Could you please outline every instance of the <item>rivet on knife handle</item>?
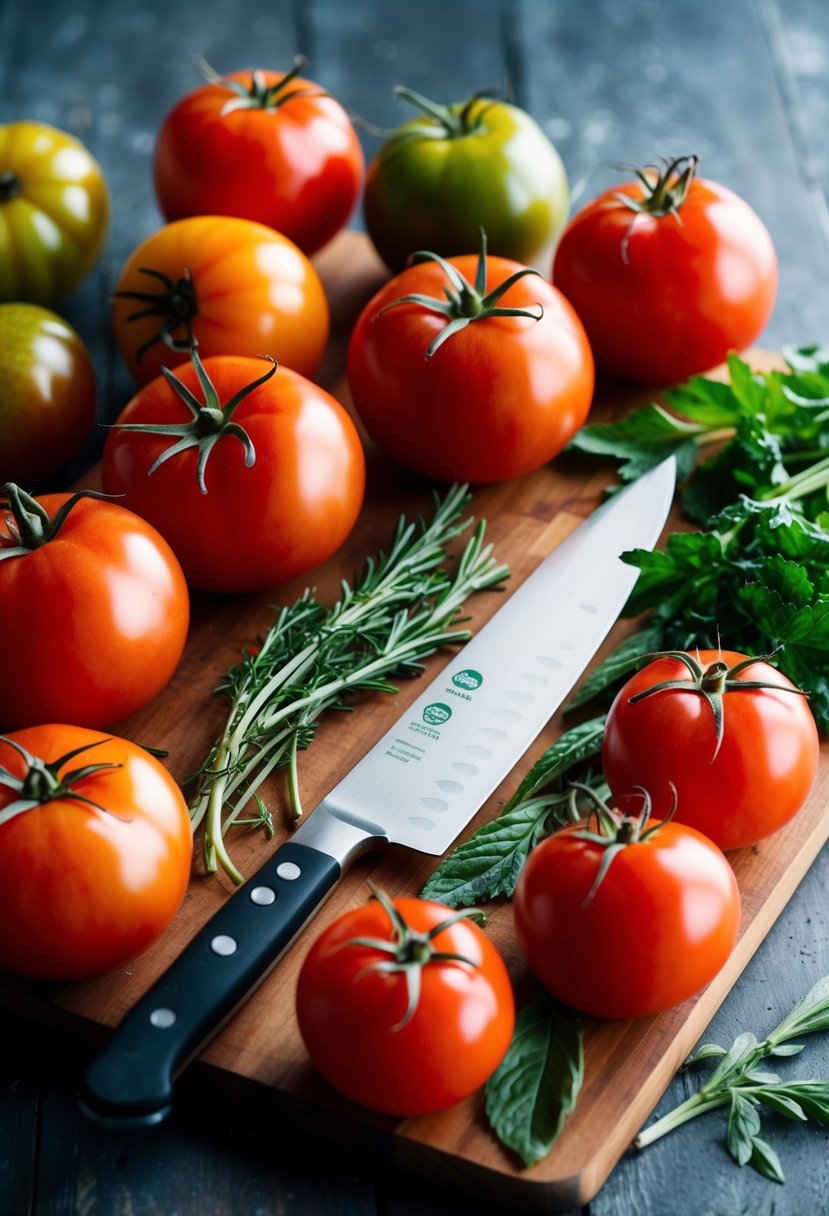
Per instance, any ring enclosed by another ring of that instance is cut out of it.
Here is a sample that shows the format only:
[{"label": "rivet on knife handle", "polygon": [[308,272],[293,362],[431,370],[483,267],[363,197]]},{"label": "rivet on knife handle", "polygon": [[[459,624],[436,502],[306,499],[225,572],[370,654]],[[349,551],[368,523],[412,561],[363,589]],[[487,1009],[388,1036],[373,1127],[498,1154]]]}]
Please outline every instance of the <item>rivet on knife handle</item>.
[{"label": "rivet on knife handle", "polygon": [[268,971],[337,882],[342,869],[338,859],[294,841],[283,844],[270,859],[194,938],[179,958],[126,1016],[108,1045],[87,1070],[80,1100],[87,1114],[106,1122],[143,1125],[159,1122],[172,1109],[174,1077],[203,1043],[215,1033]]}]

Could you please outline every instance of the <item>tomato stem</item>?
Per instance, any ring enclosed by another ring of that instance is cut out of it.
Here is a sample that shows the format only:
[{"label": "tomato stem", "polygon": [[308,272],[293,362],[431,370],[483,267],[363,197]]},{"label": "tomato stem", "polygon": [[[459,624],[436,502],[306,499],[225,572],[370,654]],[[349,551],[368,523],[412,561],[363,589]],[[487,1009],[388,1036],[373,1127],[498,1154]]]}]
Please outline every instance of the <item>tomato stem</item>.
[{"label": "tomato stem", "polygon": [[712,711],[715,730],[715,746],[710,763],[714,763],[722,744],[724,733],[724,698],[727,693],[741,691],[776,689],[783,692],[788,692],[808,698],[810,693],[793,686],[779,684],[769,681],[757,681],[737,679],[747,668],[761,662],[770,663],[781,648],[767,655],[745,658],[730,668],[721,660],[715,661],[705,669],[690,655],[683,651],[666,651],[643,656],[649,660],[668,658],[681,662],[688,669],[689,677],[661,681],[637,693],[628,700],[631,705],[664,691],[685,692],[701,696],[707,701]]},{"label": "tomato stem", "polygon": [[638,214],[648,214],[658,217],[669,215],[677,215],[686,198],[696,172],[699,157],[693,155],[678,157],[671,160],[664,158],[657,164],[633,170],[643,188],[642,198],[619,191],[614,197],[619,203]]},{"label": "tomato stem", "polygon": [[52,518],[40,503],[13,482],[8,482],[2,488],[8,499],[8,508],[3,521],[12,544],[6,547],[0,546],[0,561],[29,554],[57,537],[72,510],[81,499],[90,498],[110,501],[118,497],[97,491],[87,490],[78,491],[65,502]]},{"label": "tomato stem", "polygon": [[61,770],[74,758],[112,740],[102,739],[78,747],[50,763],[32,754],[18,742],[6,736],[0,736],[0,743],[4,743],[17,752],[24,762],[25,770],[22,776],[17,776],[5,767],[0,766],[0,783],[16,792],[20,796],[0,809],[0,825],[31,809],[60,799],[77,801],[126,822],[126,818],[115,814],[106,807],[79,792],[78,785],[96,773],[118,769],[122,765],[113,763],[87,764],[61,774]]},{"label": "tomato stem", "polygon": [[217,442],[225,436],[233,436],[241,442],[245,453],[244,463],[246,468],[252,467],[256,459],[255,447],[246,430],[232,419],[236,409],[247,397],[264,384],[276,373],[278,364],[271,356],[260,356],[272,365],[267,372],[240,388],[227,402],[223,403],[198,354],[197,344],[193,342],[191,348],[193,365],[203,393],[204,401],[200,401],[169,368],[162,368],[163,375],[174,392],[187,407],[191,415],[191,421],[184,423],[114,423],[115,429],[140,433],[177,437],[175,442],[163,450],[147,471],[149,477],[163,464],[187,449],[197,448],[196,472],[200,493],[207,494],[205,470],[210,455]]},{"label": "tomato stem", "polygon": [[430,345],[425,354],[426,359],[430,359],[445,341],[471,323],[494,317],[520,317],[538,321],[543,318],[543,307],[537,303],[538,313],[530,309],[500,307],[498,303],[504,294],[518,281],[525,276],[539,274],[536,270],[525,266],[512,274],[490,292],[486,294],[487,239],[485,230],[481,227],[479,256],[475,284],[471,284],[452,263],[432,251],[417,251],[410,256],[410,265],[431,260],[440,266],[449,281],[450,286],[444,288],[444,299],[416,293],[403,296],[385,305],[378,315],[404,304],[412,304],[444,316],[448,322]]}]

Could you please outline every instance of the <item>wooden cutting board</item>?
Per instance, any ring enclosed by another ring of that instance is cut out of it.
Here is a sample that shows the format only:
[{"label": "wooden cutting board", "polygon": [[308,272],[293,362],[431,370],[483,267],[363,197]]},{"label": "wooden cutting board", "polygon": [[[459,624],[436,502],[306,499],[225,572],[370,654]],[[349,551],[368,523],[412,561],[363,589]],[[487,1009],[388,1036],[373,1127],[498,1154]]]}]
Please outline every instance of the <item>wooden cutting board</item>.
[{"label": "wooden cutting board", "polygon": [[[295,977],[310,943],[323,924],[367,898],[367,877],[391,893],[416,893],[435,866],[433,859],[395,848],[361,861],[255,994],[193,1065],[209,1083],[309,1126],[315,1135],[377,1153],[444,1184],[504,1200],[510,1207],[566,1211],[590,1200],[624,1152],[829,836],[829,744],[824,743],[820,774],[809,802],[796,820],[770,840],[731,855],[743,898],[741,935],[729,964],[703,994],[662,1015],[630,1023],[589,1021],[587,1028],[585,1081],[576,1109],[548,1158],[529,1170],[498,1144],[486,1126],[480,1094],[438,1116],[398,1121],[374,1116],[338,1098],[312,1070],[301,1042],[294,1014]],[[269,626],[275,605],[292,602],[305,586],[303,579],[257,596],[194,596],[192,628],[184,658],[171,683],[153,704],[118,727],[118,732],[140,743],[169,749],[169,768],[180,781],[200,763],[223,721],[223,707],[212,691],[241,649]],[[6,1009],[100,1039],[146,990],[228,895],[228,881],[195,873],[181,912],[162,939],[127,966],[89,983],[53,986],[5,977],[0,983],[0,1003]],[[598,504],[608,470],[570,456],[521,479],[475,492],[471,511],[489,521],[488,534],[500,559],[510,564],[512,589]],[[367,555],[386,545],[399,512],[430,512],[432,486],[390,465],[368,444],[368,490],[364,512],[343,550],[312,578],[324,600],[335,598],[340,577],[351,577]],[[404,682],[397,695],[365,697],[352,715],[337,715],[322,724],[313,747],[301,756],[300,775],[305,808],[309,811],[382,734],[418,693],[418,681]],[[320,380],[348,404],[343,374],[345,344],[351,321],[385,275],[363,236],[347,232],[317,260],[332,302],[333,338]],[[466,836],[496,814],[529,767],[567,724],[556,717],[468,827]],[[520,999],[531,983],[513,940],[510,907],[494,906],[489,932],[505,956]],[[274,843],[242,830],[230,840],[234,856],[245,873],[252,872],[290,829],[283,826]],[[647,398],[649,394],[606,384],[598,388],[594,417],[610,417]],[[488,591],[471,603],[472,627],[478,628],[503,602],[503,595]],[[285,800],[277,777],[263,791],[278,823]],[[607,653],[627,626],[622,622],[599,654]],[[429,677],[449,660],[445,653],[429,662]],[[774,357],[758,354],[754,362],[769,367]]]}]

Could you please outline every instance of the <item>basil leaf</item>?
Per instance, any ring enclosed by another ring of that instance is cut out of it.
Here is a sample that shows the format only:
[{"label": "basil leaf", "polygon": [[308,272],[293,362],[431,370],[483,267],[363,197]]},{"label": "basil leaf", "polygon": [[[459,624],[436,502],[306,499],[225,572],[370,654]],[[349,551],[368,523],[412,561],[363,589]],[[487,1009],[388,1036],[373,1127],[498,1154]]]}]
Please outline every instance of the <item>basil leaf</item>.
[{"label": "basil leaf", "polygon": [[518,1013],[514,1035],[506,1056],[485,1087],[487,1117],[496,1135],[505,1146],[515,1151],[527,1167],[535,1164],[548,1153],[574,1106],[583,1080],[583,1035],[581,1023],[577,1016],[558,1004],[545,992]]},{"label": "basil leaf", "polygon": [[485,825],[447,856],[427,881],[421,892],[421,898],[437,900],[453,908],[470,907],[499,896],[509,897],[513,894],[518,875],[530,850],[534,845],[550,810],[549,799],[537,799],[522,803]]},{"label": "basil leaf", "polygon": [[508,813],[518,803],[534,794],[588,759],[600,755],[606,717],[600,716],[587,721],[567,730],[551,745],[533,766],[507,804],[504,813]]},{"label": "basil leaf", "polygon": [[593,701],[602,693],[616,685],[623,677],[636,668],[644,657],[662,648],[663,640],[663,631],[659,625],[650,625],[649,627],[627,637],[597,668],[590,672],[579,690],[566,706],[566,713]]}]

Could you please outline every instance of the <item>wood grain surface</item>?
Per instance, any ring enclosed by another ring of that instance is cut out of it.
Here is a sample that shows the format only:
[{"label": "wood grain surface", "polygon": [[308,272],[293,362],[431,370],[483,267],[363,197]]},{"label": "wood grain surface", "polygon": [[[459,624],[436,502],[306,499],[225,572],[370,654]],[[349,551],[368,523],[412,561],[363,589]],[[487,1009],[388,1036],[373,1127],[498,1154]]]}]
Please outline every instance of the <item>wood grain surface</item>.
[{"label": "wood grain surface", "polygon": [[[825,755],[812,797],[797,819],[766,843],[731,854],[744,902],[740,940],[727,966],[703,994],[659,1016],[628,1023],[587,1022],[585,1083],[575,1112],[548,1158],[529,1171],[497,1143],[485,1124],[480,1094],[439,1116],[399,1121],[374,1117],[339,1098],[313,1072],[298,1034],[293,1005],[296,976],[309,945],[324,923],[367,898],[366,877],[393,894],[418,892],[435,862],[402,848],[363,860],[345,878],[324,909],[244,1007],[207,1048],[198,1064],[218,1087],[259,1089],[258,1099],[282,1105],[318,1135],[386,1153],[416,1173],[518,1206],[563,1212],[593,1197],[657,1102],[668,1083],[792,893],[829,834],[829,763]],[[256,596],[195,596],[192,628],[183,660],[170,685],[150,706],[118,727],[119,734],[169,751],[169,768],[182,783],[204,757],[223,720],[223,705],[212,691],[242,649],[268,627],[275,604],[291,602],[306,583],[302,580]],[[512,567],[506,595],[598,504],[609,469],[567,456],[523,478],[475,492],[471,511],[487,519],[497,555]],[[90,983],[54,986],[8,980],[0,987],[0,1004],[29,1016],[99,1032],[114,1026],[228,896],[229,882],[196,873],[178,918],[158,943],[122,968]],[[397,695],[364,697],[353,715],[334,715],[322,725],[311,749],[300,758],[301,789],[309,810],[347,772],[419,692],[419,681],[406,681]],[[399,511],[429,512],[432,487],[391,467],[369,444],[368,500],[358,525],[341,552],[314,575],[322,598],[334,597],[340,577],[351,577],[365,556],[386,544]],[[348,406],[341,337],[384,274],[364,236],[346,232],[318,262],[332,303],[336,334],[323,379]],[[508,964],[519,998],[531,990],[532,982],[515,946],[509,904],[494,905],[490,931]],[[530,765],[564,727],[559,714],[470,824],[467,834],[494,816]],[[244,829],[230,835],[235,857],[247,873],[255,869],[275,846]],[[614,416],[633,403],[631,391],[607,384],[600,387],[593,416]],[[475,629],[502,605],[503,595],[488,591],[470,604]],[[262,789],[278,824],[285,800],[278,776]],[[429,662],[429,674],[448,661],[448,651]],[[757,366],[775,360],[758,352],[751,358]],[[608,651],[624,622],[601,651]]]}]

